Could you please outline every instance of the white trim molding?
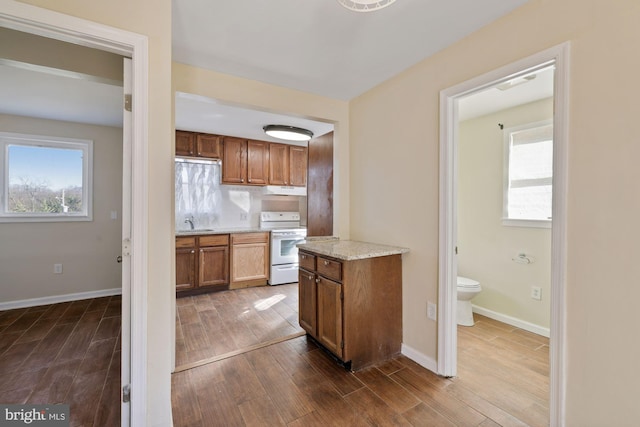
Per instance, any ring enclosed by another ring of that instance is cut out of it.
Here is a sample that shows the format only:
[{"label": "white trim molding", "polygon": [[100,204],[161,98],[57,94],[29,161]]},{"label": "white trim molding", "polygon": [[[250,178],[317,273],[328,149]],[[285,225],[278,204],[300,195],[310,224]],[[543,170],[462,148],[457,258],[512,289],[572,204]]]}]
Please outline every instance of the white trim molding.
[{"label": "white trim molding", "polygon": [[420,365],[425,368],[437,374],[438,363],[432,358],[427,356],[415,349],[403,343],[401,346],[401,354],[412,360]]},{"label": "white trim molding", "polygon": [[123,301],[130,300],[131,304],[121,308],[130,312],[131,348],[131,387],[130,418],[123,413],[122,425],[143,426],[147,424],[147,403],[148,398],[147,385],[147,332],[148,248],[147,227],[148,221],[147,180],[148,134],[148,111],[149,49],[147,36],[142,35],[12,0],[0,0],[0,26],[110,52],[133,58],[133,105],[131,161],[132,168],[131,187],[131,267],[129,272],[131,287],[122,291],[131,295],[123,295]]},{"label": "white trim molding", "polygon": [[457,360],[457,331],[456,317],[457,295],[456,281],[457,271],[456,259],[457,225],[457,149],[458,99],[483,90],[495,85],[552,65],[555,67],[554,82],[554,129],[553,196],[551,266],[550,388],[550,426],[555,427],[565,426],[566,374],[566,320],[565,316],[566,298],[566,246],[567,214],[566,199],[567,195],[569,100],[569,62],[570,44],[566,42],[480,76],[441,91],[440,96],[440,122],[439,269],[438,355],[437,373],[444,376],[455,376]]},{"label": "white trim molding", "polygon": [[473,313],[476,313],[501,322],[548,338],[550,337],[550,329],[524,320],[501,313],[472,304],[472,309]]},{"label": "white trim molding", "polygon": [[0,303],[0,311],[22,308],[32,307],[59,303],[73,301],[104,297],[107,296],[120,295],[123,289],[119,288],[113,288],[111,289],[107,289],[67,294],[42,297],[20,300],[5,302]]}]

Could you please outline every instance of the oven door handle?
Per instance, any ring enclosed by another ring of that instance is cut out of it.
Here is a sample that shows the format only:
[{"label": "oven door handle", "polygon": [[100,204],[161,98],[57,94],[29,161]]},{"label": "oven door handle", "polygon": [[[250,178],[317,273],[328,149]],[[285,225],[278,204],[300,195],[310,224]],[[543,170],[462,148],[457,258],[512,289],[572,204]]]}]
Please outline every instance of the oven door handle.
[{"label": "oven door handle", "polygon": [[296,270],[299,268],[298,264],[289,264],[291,265],[275,266],[274,267],[279,271],[292,270]]}]

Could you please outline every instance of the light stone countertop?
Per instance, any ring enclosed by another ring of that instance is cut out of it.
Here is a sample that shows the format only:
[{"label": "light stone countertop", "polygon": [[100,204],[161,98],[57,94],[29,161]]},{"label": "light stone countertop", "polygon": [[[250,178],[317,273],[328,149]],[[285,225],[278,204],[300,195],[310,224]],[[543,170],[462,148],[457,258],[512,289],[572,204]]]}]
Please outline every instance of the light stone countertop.
[{"label": "light stone countertop", "polygon": [[314,241],[296,245],[299,249],[326,256],[346,261],[386,256],[406,253],[410,252],[408,248],[355,241],[345,240],[326,240],[322,241]]}]

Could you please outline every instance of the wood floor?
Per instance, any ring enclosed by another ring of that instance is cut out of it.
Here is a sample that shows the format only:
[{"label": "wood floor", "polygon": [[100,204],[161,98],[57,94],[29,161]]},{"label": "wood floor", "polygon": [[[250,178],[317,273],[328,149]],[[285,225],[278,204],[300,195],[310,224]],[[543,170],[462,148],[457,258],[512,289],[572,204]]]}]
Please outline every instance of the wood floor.
[{"label": "wood floor", "polygon": [[101,298],[4,311],[0,313],[0,402],[7,404],[43,404],[64,403],[70,405],[70,426],[120,426],[120,365],[121,296]]},{"label": "wood floor", "polygon": [[303,332],[298,323],[298,289],[296,283],[276,286],[268,286],[248,288],[178,298],[176,314],[176,364],[178,371],[185,365],[248,348],[277,339]]},{"label": "wood floor", "polygon": [[[476,314],[476,326],[469,328],[459,326],[459,376],[452,379],[439,377],[404,356],[400,356],[386,363],[355,373],[347,372],[305,336],[295,338],[180,372],[172,374],[172,406],[175,426],[395,426],[548,426],[548,340]],[[225,339],[235,342],[241,337],[231,336]],[[258,289],[275,291],[279,287]]]}]

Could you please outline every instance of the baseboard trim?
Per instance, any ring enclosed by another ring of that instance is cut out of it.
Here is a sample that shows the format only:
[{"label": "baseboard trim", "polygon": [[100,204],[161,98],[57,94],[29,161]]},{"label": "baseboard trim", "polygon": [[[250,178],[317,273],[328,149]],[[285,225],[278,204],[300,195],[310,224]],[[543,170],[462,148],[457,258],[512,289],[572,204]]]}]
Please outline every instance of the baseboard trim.
[{"label": "baseboard trim", "polygon": [[111,289],[106,289],[95,291],[84,292],[60,295],[37,298],[28,299],[5,302],[0,303],[0,311],[21,308],[31,307],[58,303],[72,301],[88,299],[116,295],[120,295],[122,292],[122,288],[113,288]]},{"label": "baseboard trim", "polygon": [[437,361],[432,358],[427,356],[415,349],[403,343],[401,346],[401,354],[412,360],[427,369],[437,374]]},{"label": "baseboard trim", "polygon": [[548,338],[550,337],[550,329],[526,321],[481,307],[472,304],[472,311],[479,314],[519,328]]}]

